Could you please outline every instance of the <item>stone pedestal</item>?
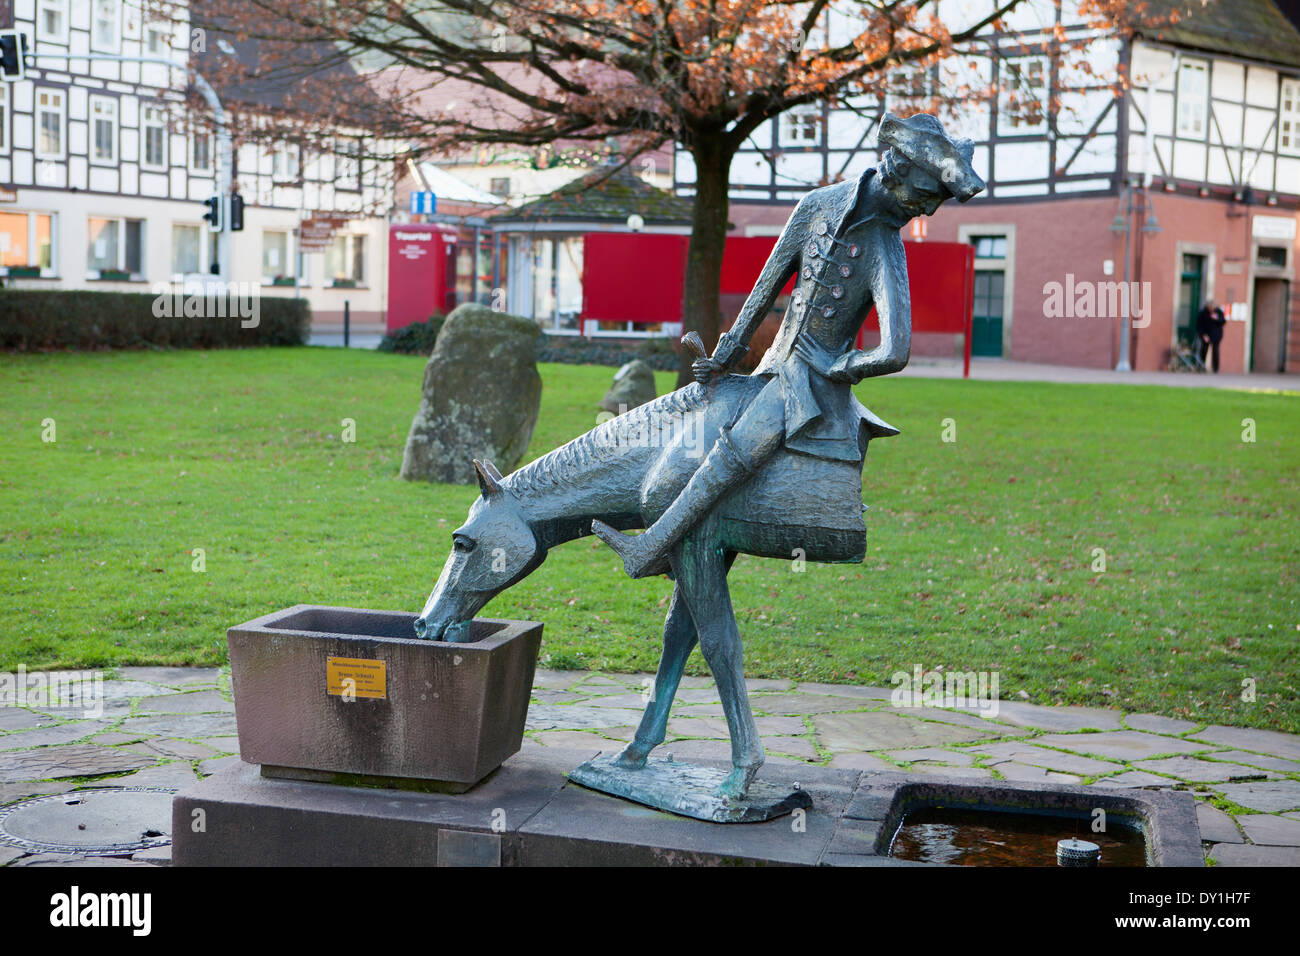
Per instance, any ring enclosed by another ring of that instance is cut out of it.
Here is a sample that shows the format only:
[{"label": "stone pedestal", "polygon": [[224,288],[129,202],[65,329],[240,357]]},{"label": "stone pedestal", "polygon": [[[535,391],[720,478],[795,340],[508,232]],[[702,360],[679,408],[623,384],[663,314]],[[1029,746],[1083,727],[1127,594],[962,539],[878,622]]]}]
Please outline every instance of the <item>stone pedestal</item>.
[{"label": "stone pedestal", "polygon": [[412,613],[298,605],[229,629],[228,636],[240,753],[245,762],[262,765],[265,774],[320,781],[456,791],[472,787],[520,749],[542,631],[541,623],[476,618],[468,642],[454,644],[415,639]]},{"label": "stone pedestal", "polygon": [[[891,837],[908,808],[936,804],[1073,813],[1083,819],[1096,806],[1142,816],[1155,866],[1202,866],[1198,830],[1191,795],[1000,782],[840,770],[772,761],[763,767],[756,782],[780,790],[805,793],[810,806],[764,823],[712,823],[655,810],[577,785],[566,776],[597,753],[529,745],[476,787],[458,795],[418,793],[267,778],[247,764],[224,770],[178,795],[173,804],[173,864],[183,866],[284,866],[307,865],[396,866],[539,866],[748,865],[933,866],[889,858]],[[726,761],[698,762],[725,773]]]},{"label": "stone pedestal", "polygon": [[[836,842],[836,827],[856,788],[860,772],[796,766],[764,767],[759,779],[788,788],[797,780],[812,806],[805,812],[764,823],[720,825],[653,810],[573,784],[566,775],[597,752],[529,746],[465,794],[417,793],[267,778],[247,764],[224,770],[178,795],[173,805],[174,866],[436,866],[753,865],[816,865]],[[709,762],[724,773],[725,762]]]}]

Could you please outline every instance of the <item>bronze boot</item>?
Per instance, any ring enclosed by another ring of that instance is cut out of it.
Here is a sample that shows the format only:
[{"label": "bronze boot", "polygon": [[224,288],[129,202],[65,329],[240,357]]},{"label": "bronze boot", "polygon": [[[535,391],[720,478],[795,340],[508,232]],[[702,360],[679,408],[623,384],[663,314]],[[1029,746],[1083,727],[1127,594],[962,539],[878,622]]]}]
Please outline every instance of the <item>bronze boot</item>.
[{"label": "bronze boot", "polygon": [[592,522],[592,531],[617,552],[624,562],[626,573],[634,579],[662,572],[669,550],[693,527],[699,523],[725,494],[752,476],[755,472],[731,441],[728,430],[724,428],[718,440],[683,489],[659,518],[640,535],[627,535],[598,520]]}]

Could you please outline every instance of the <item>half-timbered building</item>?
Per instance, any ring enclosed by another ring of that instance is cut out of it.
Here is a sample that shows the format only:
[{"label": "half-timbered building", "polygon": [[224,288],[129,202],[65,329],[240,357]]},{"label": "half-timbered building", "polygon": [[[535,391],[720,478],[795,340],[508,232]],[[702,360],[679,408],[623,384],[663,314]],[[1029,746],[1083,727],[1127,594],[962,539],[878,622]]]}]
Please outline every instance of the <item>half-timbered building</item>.
[{"label": "half-timbered building", "polygon": [[[903,238],[969,242],[976,249],[973,344],[974,354],[1060,364],[1113,368],[1124,357],[1120,342],[1127,310],[1132,368],[1166,369],[1193,339],[1196,314],[1209,299],[1222,304],[1228,317],[1221,364],[1224,371],[1300,371],[1300,298],[1294,281],[1300,201],[1300,34],[1270,0],[1154,0],[1152,25],[1131,36],[1086,21],[1074,0],[1027,0],[984,38],[981,55],[957,57],[894,79],[889,93],[795,109],[760,127],[732,163],[731,220],[749,236],[778,233],[795,201],[810,188],[856,175],[877,162],[876,125],[886,109],[907,116],[938,91],[987,89],[992,93],[942,112],[945,126],[975,142],[974,166],[989,185],[986,193],[962,207],[953,201]],[[985,13],[992,0],[944,0],[941,13],[950,25]],[[679,195],[690,195],[694,176],[689,153],[677,151],[674,182]],[[843,42],[854,25],[831,13],[823,25],[832,43]],[[1047,55],[1052,34],[1065,37],[1074,51],[1060,58]],[[916,352],[950,353],[953,342],[921,340]],[[1065,289],[1079,294],[1078,307],[1060,307]],[[1118,282],[1134,293],[1120,303]]]},{"label": "half-timbered building", "polygon": [[[0,275],[10,287],[151,291],[157,284],[209,273],[218,248],[204,218],[206,200],[218,192],[218,140],[192,96],[188,67],[206,76],[237,123],[252,123],[278,109],[283,91],[224,83],[219,56],[236,54],[230,39],[201,25],[184,3],[172,4],[154,20],[144,0],[8,0],[0,3],[0,28],[16,28],[28,35],[30,55],[25,79],[0,85]],[[244,229],[231,235],[231,261],[223,276],[234,283],[261,285],[265,295],[302,295],[312,306],[314,331],[339,326],[346,301],[358,331],[383,329],[385,301],[387,185],[378,164],[366,158],[361,131],[340,131],[338,147],[307,154],[296,144],[236,143],[232,181],[245,202]],[[328,242],[300,256],[298,224],[315,213],[333,217],[337,230]],[[111,58],[152,57],[172,60],[176,67]]]}]

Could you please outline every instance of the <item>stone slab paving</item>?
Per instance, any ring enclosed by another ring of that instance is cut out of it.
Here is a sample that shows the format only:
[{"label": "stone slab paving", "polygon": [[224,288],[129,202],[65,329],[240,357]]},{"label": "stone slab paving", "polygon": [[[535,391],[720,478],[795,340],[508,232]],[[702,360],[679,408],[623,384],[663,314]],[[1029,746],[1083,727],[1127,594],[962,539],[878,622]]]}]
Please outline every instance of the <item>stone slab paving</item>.
[{"label": "stone slab paving", "polygon": [[1180,785],[1180,781],[1166,777],[1140,771],[1129,771],[1122,773],[1100,778],[1094,781],[1094,785],[1100,787],[1125,789],[1142,788],[1172,788]]},{"label": "stone slab paving", "polygon": [[1271,779],[1278,775],[1255,768],[1218,760],[1219,754],[1214,754],[1215,760],[1209,760],[1186,756],[1179,756],[1133,762],[1133,766],[1145,771],[1177,777],[1182,780],[1200,782],[1228,782],[1260,778]]},{"label": "stone slab paving", "polygon": [[1267,814],[1251,814],[1241,816],[1241,824],[1247,837],[1256,845],[1286,846],[1296,847],[1300,846],[1300,821]]},{"label": "stone slab paving", "polygon": [[1264,867],[1300,867],[1300,847],[1281,847],[1238,844],[1214,844],[1206,855],[1221,866]]},{"label": "stone slab paving", "polygon": [[1219,843],[1244,843],[1245,839],[1233,817],[1203,801],[1197,804],[1197,816],[1202,842]]},{"label": "stone slab paving", "polygon": [[1300,780],[1293,778],[1280,780],[1218,785],[1218,790],[1227,799],[1243,807],[1260,812],[1269,813],[1280,813],[1286,811],[1300,810]]},{"label": "stone slab paving", "polygon": [[[1045,707],[1021,701],[1001,701],[996,713],[983,716],[971,709],[893,707],[890,688],[800,683],[784,679],[755,679],[747,683],[760,735],[771,764],[957,777],[1075,783],[1104,788],[1182,788],[1196,793],[1204,848],[1219,866],[1300,865],[1300,737],[1277,732],[1199,724],[1167,717],[1082,707]],[[142,786],[181,789],[237,761],[238,742],[227,676],[218,668],[125,667],[103,681],[104,699],[94,708],[24,708],[0,703],[0,804],[87,787]],[[652,675],[559,671],[538,669],[523,747],[616,751],[632,738],[654,686]],[[682,759],[729,759],[731,749],[716,686],[708,677],[689,676],[673,702],[663,751]],[[168,863],[166,849],[141,852],[133,861],[30,852],[0,843],[0,865],[155,865]]]},{"label": "stone slab paving", "polygon": [[1036,738],[1036,743],[1045,746],[1108,758],[1130,761],[1156,757],[1158,755],[1215,751],[1223,748],[1180,738],[1137,731],[1115,731],[1102,733],[1050,734]]}]

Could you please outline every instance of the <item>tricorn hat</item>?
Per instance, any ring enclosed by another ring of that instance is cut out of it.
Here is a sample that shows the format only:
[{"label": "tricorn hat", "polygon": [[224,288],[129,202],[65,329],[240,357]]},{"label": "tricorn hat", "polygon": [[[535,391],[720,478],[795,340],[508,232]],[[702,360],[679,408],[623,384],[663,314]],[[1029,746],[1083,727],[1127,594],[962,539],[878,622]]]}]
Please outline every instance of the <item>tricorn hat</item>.
[{"label": "tricorn hat", "polygon": [[972,166],[973,144],[969,139],[954,140],[949,137],[936,117],[922,112],[904,120],[887,111],[880,124],[878,138],[880,145],[891,147],[938,180],[947,191],[961,202],[967,201],[985,189],[986,184],[975,172]]}]

